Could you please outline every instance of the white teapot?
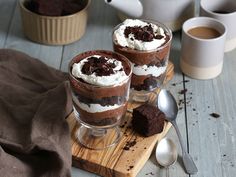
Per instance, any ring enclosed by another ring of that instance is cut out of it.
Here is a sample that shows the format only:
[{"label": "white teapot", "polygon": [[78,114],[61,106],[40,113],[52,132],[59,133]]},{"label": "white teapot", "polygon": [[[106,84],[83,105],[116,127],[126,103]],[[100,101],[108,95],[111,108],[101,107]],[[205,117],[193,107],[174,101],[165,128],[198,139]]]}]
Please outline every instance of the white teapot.
[{"label": "white teapot", "polygon": [[175,31],[181,29],[182,25],[183,22],[189,18],[193,17],[194,15],[194,0],[105,0],[105,2],[118,10],[119,10],[119,16],[122,20],[128,17],[129,18],[138,18],[150,20],[158,21],[164,24],[168,27],[173,31]]}]

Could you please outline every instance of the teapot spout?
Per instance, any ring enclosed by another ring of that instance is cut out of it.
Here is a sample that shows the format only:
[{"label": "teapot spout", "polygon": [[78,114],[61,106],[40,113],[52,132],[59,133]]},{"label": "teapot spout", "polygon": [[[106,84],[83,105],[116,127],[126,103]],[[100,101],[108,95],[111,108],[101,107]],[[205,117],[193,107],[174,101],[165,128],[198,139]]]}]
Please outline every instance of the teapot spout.
[{"label": "teapot spout", "polygon": [[106,3],[110,5],[120,11],[124,13],[129,16],[136,18],[136,17],[140,17],[143,13],[143,7],[142,3],[138,0],[104,0],[105,2]]}]

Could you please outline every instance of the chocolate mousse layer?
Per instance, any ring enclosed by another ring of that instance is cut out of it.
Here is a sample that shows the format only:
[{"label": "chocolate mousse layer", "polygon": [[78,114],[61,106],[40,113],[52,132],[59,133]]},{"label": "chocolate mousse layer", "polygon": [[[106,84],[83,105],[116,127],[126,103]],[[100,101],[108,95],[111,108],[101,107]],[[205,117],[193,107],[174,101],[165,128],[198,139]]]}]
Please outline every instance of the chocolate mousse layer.
[{"label": "chocolate mousse layer", "polygon": [[[131,72],[131,66],[128,60],[123,56],[119,54],[113,52],[107,51],[90,51],[81,54],[77,56],[71,61],[69,65],[70,77],[71,89],[73,93],[72,95],[75,109],[79,114],[79,118],[83,123],[94,126],[113,126],[117,124],[122,116],[126,111],[127,104],[129,92]],[[81,69],[82,73],[89,76],[93,74],[99,77],[109,76],[115,73],[113,70],[116,66],[114,66],[112,62],[108,63],[105,59],[116,59],[122,63],[122,67],[119,71],[124,71],[128,78],[123,81],[115,83],[114,85],[108,86],[101,86],[92,84],[87,81],[80,78],[76,78],[72,73],[72,68],[74,63],[78,63],[85,58],[88,58],[88,62],[85,63]],[[91,58],[91,56],[95,56],[95,55],[100,57]]]},{"label": "chocolate mousse layer", "polygon": [[110,110],[102,112],[92,113],[85,111],[78,106],[74,103],[73,103],[75,108],[80,115],[80,120],[86,124],[96,126],[110,126],[110,125],[114,126],[120,123],[120,120],[125,113],[126,113],[127,107],[127,101],[125,104],[118,108],[114,110]]},{"label": "chocolate mousse layer", "polygon": [[93,104],[100,104],[101,106],[112,105],[118,104],[119,105],[123,104],[126,100],[127,99],[127,95],[121,96],[115,96],[99,98],[90,98],[81,94],[78,94],[75,90],[74,93],[76,98],[77,96],[77,99],[84,103],[88,105]]}]

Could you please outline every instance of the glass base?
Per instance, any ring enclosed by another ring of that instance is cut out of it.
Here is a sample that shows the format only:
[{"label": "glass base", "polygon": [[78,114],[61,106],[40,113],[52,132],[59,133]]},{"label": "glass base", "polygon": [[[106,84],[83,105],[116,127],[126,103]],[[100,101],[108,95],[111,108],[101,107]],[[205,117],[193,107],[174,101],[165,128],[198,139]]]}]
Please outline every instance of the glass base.
[{"label": "glass base", "polygon": [[92,128],[87,126],[81,125],[77,132],[76,131],[76,136],[81,144],[87,148],[95,150],[102,150],[110,147],[118,143],[121,137],[121,132],[119,128],[120,127],[115,127],[104,129]]},{"label": "glass base", "polygon": [[129,102],[147,102],[149,99],[150,92],[146,91],[137,91],[132,89],[130,93],[129,100]]},{"label": "glass base", "polygon": [[162,88],[157,88],[151,91],[140,91],[132,90],[130,93],[129,102],[131,103],[135,102],[140,103],[147,103],[152,104],[156,106],[156,100],[158,96],[159,92],[161,89]]}]

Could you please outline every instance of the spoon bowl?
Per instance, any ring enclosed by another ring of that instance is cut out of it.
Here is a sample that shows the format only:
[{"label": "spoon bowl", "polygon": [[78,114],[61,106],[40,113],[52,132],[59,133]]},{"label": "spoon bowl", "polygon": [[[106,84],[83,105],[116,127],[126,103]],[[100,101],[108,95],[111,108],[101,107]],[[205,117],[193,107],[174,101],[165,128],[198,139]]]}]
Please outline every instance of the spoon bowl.
[{"label": "spoon bowl", "polygon": [[174,97],[173,96],[170,92],[164,89],[162,89],[159,94],[158,97],[157,104],[159,109],[165,114],[166,118],[168,121],[172,121],[175,120],[178,113],[178,107]]},{"label": "spoon bowl", "polygon": [[156,159],[158,163],[162,166],[166,167],[166,168],[175,163],[177,159],[177,155],[178,156],[176,147],[174,143],[171,139],[165,138],[163,138],[158,144],[156,150]]}]

